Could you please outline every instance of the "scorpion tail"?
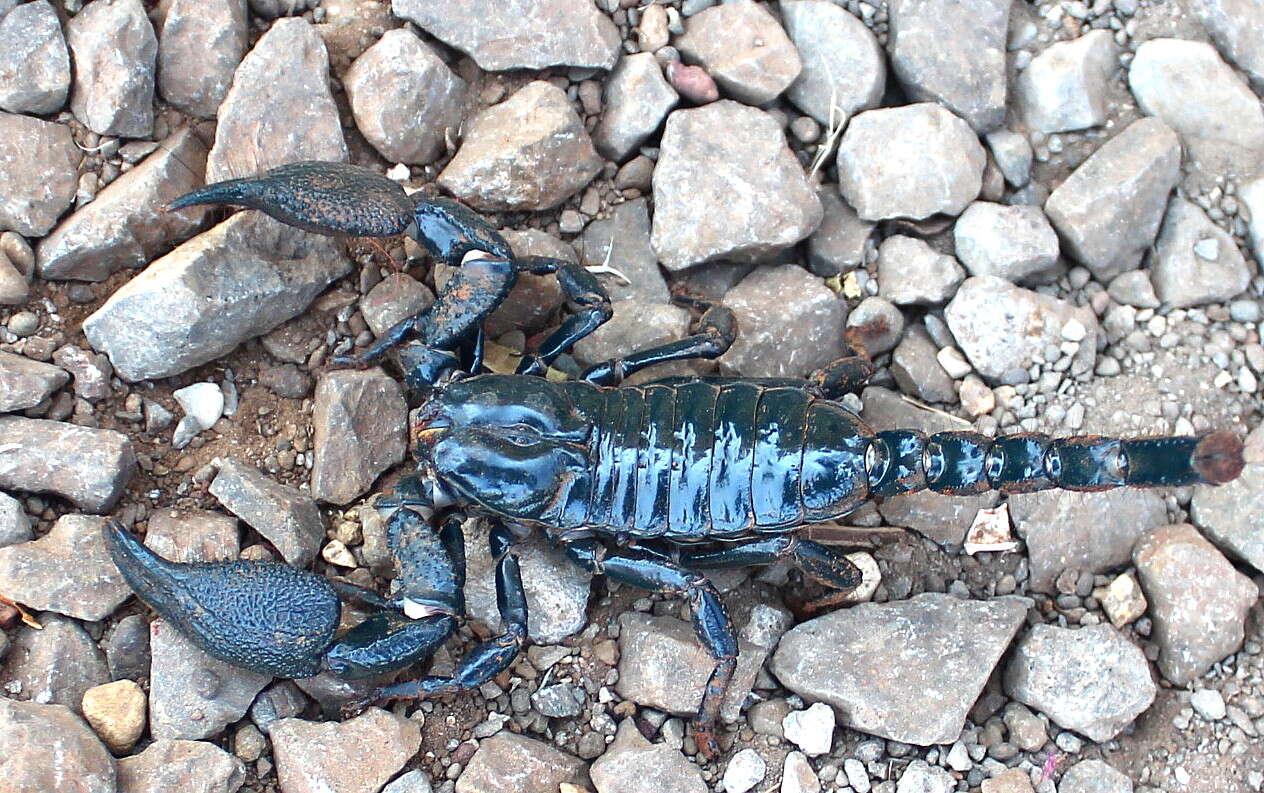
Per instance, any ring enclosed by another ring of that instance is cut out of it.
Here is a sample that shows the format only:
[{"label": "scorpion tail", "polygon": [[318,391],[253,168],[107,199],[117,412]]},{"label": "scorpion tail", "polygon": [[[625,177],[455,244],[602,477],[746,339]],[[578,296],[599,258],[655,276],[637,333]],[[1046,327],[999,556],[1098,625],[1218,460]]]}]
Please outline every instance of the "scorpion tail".
[{"label": "scorpion tail", "polygon": [[1012,494],[1056,488],[1078,491],[1098,491],[1124,486],[1151,487],[1225,483],[1237,477],[1244,467],[1243,444],[1236,436],[1223,432],[1206,435],[1123,439],[1092,435],[1053,439],[1040,433],[1025,433],[991,438],[972,432],[942,432],[927,436],[909,429],[876,433],[870,456],[870,492],[885,496],[925,489],[947,494],[970,495],[993,489]]}]

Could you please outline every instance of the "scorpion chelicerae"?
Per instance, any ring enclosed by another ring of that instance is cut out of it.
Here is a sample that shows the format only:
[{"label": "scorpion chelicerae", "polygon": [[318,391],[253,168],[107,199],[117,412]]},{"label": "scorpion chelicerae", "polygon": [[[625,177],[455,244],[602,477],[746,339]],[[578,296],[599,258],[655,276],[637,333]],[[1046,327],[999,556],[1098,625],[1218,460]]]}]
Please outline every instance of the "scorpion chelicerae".
[{"label": "scorpion chelicerae", "polygon": [[[370,170],[345,164],[307,162],[278,167],[261,177],[214,183],[175,200],[171,209],[200,204],[244,205],[308,231],[378,237],[409,233],[434,257],[458,269],[431,307],[395,326],[360,356],[334,363],[365,365],[398,345],[398,363],[418,405],[410,417],[410,438],[417,469],[372,502],[385,527],[397,570],[389,596],[275,563],[256,561],[179,564],[155,555],[115,522],[106,529],[113,560],[139,596],[211,655],[240,666],[281,677],[308,677],[327,670],[344,680],[386,674],[427,658],[452,634],[463,614],[464,548],[461,525],[470,514],[489,518],[502,632],[469,651],[450,676],[428,676],[379,688],[363,703],[418,698],[474,688],[509,667],[527,639],[527,610],[514,543],[526,531],[541,530],[583,569],[640,587],[685,597],[699,638],[715,660],[693,727],[701,752],[713,754],[715,718],[736,665],[737,641],[717,591],[699,570],[791,559],[807,576],[844,595],[860,584],[860,570],[832,549],[793,534],[799,526],[841,517],[868,500],[926,489],[948,494],[1015,493],[1054,488],[1093,491],[1116,487],[1216,484],[1236,478],[1243,466],[1241,441],[1229,434],[1132,439],[1028,433],[991,438],[972,432],[873,431],[834,399],[861,386],[873,369],[863,354],[844,357],[805,380],[727,377],[676,377],[638,386],[621,385],[623,378],[659,362],[720,356],[735,339],[736,322],[726,307],[692,301],[702,312],[694,335],[590,367],[576,380],[558,382],[540,376],[554,359],[611,317],[610,300],[593,274],[577,264],[543,257],[517,257],[488,221],[451,199],[412,199],[400,186]],[[501,304],[522,272],[557,275],[572,312],[511,375],[482,374],[483,321]],[[338,635],[341,602],[367,607],[368,619]]]}]

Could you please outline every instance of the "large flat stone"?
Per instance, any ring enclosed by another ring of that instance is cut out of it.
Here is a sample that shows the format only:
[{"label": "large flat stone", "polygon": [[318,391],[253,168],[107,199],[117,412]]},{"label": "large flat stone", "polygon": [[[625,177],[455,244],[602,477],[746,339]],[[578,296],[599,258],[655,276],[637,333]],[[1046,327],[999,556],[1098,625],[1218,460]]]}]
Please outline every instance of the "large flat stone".
[{"label": "large flat stone", "polygon": [[136,469],[136,458],[131,442],[121,432],[90,428],[62,422],[3,415],[0,419],[0,489],[50,493],[66,498],[81,509],[96,513],[107,513],[118,500]]},{"label": "large flat stone", "polygon": [[58,520],[48,534],[36,540],[0,548],[0,594],[40,611],[52,611],[79,619],[93,621],[105,619],[132,593],[114,564],[104,543],[103,530],[107,518],[78,515],[65,515]]},{"label": "large flat stone", "polygon": [[336,504],[346,504],[366,492],[383,471],[404,459],[408,418],[407,406],[401,384],[379,369],[368,371],[335,371],[323,375],[317,383],[312,421],[314,429],[314,464],[312,469],[311,492],[315,499]]},{"label": "large flat stone", "polygon": [[0,774],[9,793],[48,793],[67,789],[66,782],[73,780],[75,793],[116,793],[116,777],[113,759],[104,746],[83,720],[64,706],[21,702],[0,698]]},{"label": "large flat stone", "polygon": [[74,199],[78,181],[78,171],[83,155],[76,145],[67,126],[19,114],[0,113],[0,181],[5,187],[0,193],[0,230],[13,230],[27,237],[46,235]]},{"label": "large flat stone", "polygon": [[58,367],[8,352],[0,351],[0,413],[17,411],[35,406],[67,383],[70,377],[66,371]]}]

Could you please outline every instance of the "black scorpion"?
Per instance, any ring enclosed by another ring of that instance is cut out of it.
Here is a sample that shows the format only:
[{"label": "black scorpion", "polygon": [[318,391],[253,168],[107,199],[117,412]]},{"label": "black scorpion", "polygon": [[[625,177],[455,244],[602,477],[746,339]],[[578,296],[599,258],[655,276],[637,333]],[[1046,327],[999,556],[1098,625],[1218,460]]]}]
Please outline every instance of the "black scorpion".
[{"label": "black scorpion", "polygon": [[[873,431],[834,399],[861,386],[873,369],[862,355],[844,357],[805,380],[719,377],[674,378],[639,386],[620,385],[623,378],[658,362],[720,356],[736,338],[735,317],[723,306],[703,304],[695,335],[593,366],[574,381],[555,382],[540,376],[555,358],[611,317],[610,300],[592,273],[573,263],[541,257],[515,257],[504,239],[480,216],[450,199],[412,199],[396,184],[364,167],[306,161],[277,168],[261,177],[214,183],[175,200],[172,209],[201,204],[242,205],[309,231],[376,237],[410,234],[435,258],[459,269],[430,308],[400,323],[359,357],[335,363],[364,365],[397,345],[399,366],[419,405],[410,417],[410,434],[417,471],[372,502],[385,523],[397,570],[390,597],[272,562],[177,564],[156,556],[115,522],[106,531],[113,559],[139,596],[214,657],[281,678],[313,676],[325,669],[346,680],[387,673],[426,659],[452,634],[463,615],[464,545],[460,526],[469,514],[489,518],[502,632],[469,651],[450,676],[431,676],[378,688],[365,703],[417,698],[472,689],[509,667],[527,639],[527,608],[513,543],[524,531],[541,530],[583,569],[640,587],[683,596],[714,666],[692,725],[703,753],[715,752],[714,722],[736,664],[737,642],[719,595],[699,570],[790,559],[809,577],[844,595],[860,584],[860,570],[829,548],[792,534],[799,526],[839,518],[870,499],[926,489],[948,494],[1015,493],[1055,488],[1092,492],[1120,486],[1168,486],[1223,483],[1237,477],[1243,466],[1241,441],[1229,434],[1120,440],[1096,435],[1056,438],[1034,432],[991,438],[972,432]],[[481,374],[484,320],[503,301],[521,273],[556,273],[573,312],[512,375]],[[369,608],[368,619],[338,636],[340,604],[344,600]]]}]

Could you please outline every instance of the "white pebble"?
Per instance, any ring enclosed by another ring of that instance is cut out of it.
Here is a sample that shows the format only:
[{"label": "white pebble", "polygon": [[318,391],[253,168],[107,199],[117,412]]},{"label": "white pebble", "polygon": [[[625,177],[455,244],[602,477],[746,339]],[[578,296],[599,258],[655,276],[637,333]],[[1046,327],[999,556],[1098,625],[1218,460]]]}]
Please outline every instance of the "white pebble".
[{"label": "white pebble", "polygon": [[792,751],[786,755],[783,767],[782,778],[780,793],[821,793],[821,784],[816,774],[802,752]]},{"label": "white pebble", "polygon": [[1193,693],[1190,699],[1190,705],[1202,718],[1208,721],[1216,721],[1225,717],[1227,712],[1226,705],[1220,692],[1214,689],[1199,689]]},{"label": "white pebble", "polygon": [[1063,339],[1070,342],[1078,342],[1083,340],[1086,336],[1087,330],[1083,324],[1078,319],[1072,318],[1065,323],[1062,329],[1061,334]]},{"label": "white pebble", "polygon": [[217,383],[201,382],[174,391],[173,396],[181,406],[187,416],[192,417],[203,431],[210,428],[221,418],[224,407],[224,394]]},{"label": "white pebble", "polygon": [[871,782],[864,764],[861,760],[853,758],[849,758],[844,761],[844,772],[847,778],[849,785],[858,793],[868,793],[871,789]]},{"label": "white pebble", "polygon": [[1219,240],[1213,237],[1200,239],[1194,246],[1194,251],[1197,256],[1208,261],[1214,261],[1218,259],[1219,255]]},{"label": "white pebble", "polygon": [[762,780],[766,772],[766,763],[756,750],[749,748],[740,751],[730,760],[723,776],[723,788],[728,793],[746,793]]},{"label": "white pebble", "polygon": [[954,347],[945,347],[937,353],[937,360],[946,373],[953,379],[961,379],[971,372],[972,368],[958,349]]},{"label": "white pebble", "polygon": [[819,756],[827,753],[831,750],[835,720],[835,715],[833,709],[823,703],[815,703],[806,710],[790,712],[783,720],[783,727],[785,738],[796,745],[808,756]]}]

